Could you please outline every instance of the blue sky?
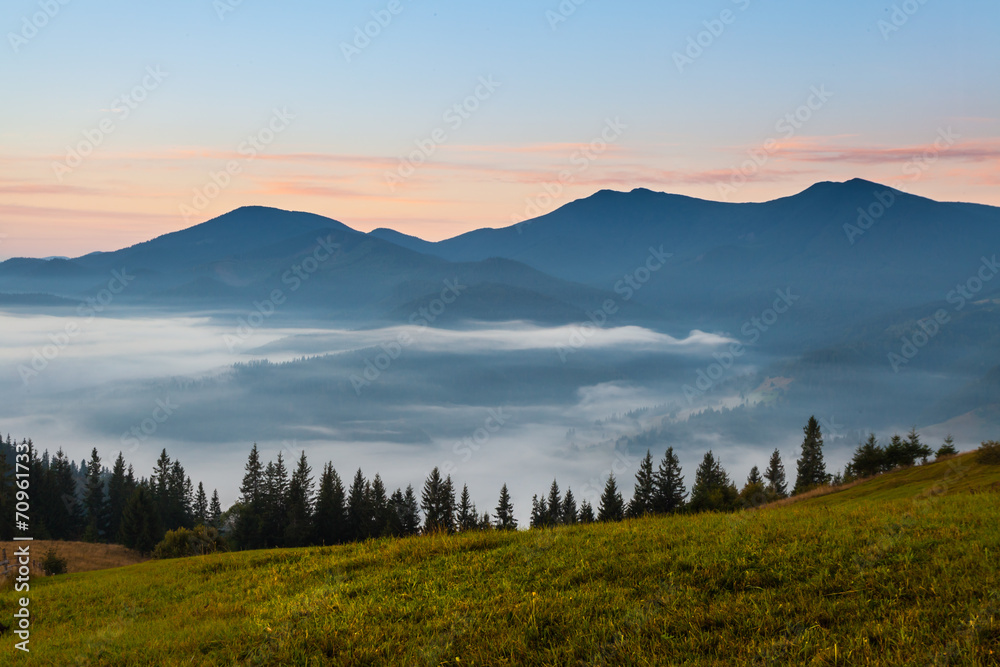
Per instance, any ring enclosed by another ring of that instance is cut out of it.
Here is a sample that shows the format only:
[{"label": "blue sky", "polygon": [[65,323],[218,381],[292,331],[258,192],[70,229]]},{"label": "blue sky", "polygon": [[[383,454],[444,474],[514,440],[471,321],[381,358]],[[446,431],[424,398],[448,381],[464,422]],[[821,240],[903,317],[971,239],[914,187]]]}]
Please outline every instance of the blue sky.
[{"label": "blue sky", "polygon": [[[509,225],[536,201],[544,211],[600,189],[644,187],[730,201],[759,201],[798,192],[816,181],[864,177],[937,198],[1000,204],[1000,40],[1000,5],[993,1],[779,2],[716,0],[708,2],[425,2],[289,2],[186,0],[156,5],[110,0],[99,3],[11,0],[1,12],[0,82],[5,103],[0,108],[0,256],[74,254],[122,246],[188,226],[247,203],[318,212],[364,230],[385,225],[429,238],[444,238],[475,227]],[[250,161],[238,150],[245,140],[267,128],[276,109],[294,118]],[[124,118],[111,102],[141,84],[149,67],[167,73]],[[475,93],[482,77],[499,84],[454,128],[445,121],[446,111]],[[349,62],[342,51],[376,12],[392,18]],[[602,150],[584,153],[587,167],[563,178],[612,118],[627,128]],[[770,139],[780,140],[735,188],[734,172]],[[408,155],[440,129],[445,138],[408,173]],[[89,137],[101,142],[69,170],[69,151]],[[789,138],[777,129],[780,119],[801,109],[808,111]],[[210,183],[233,160],[239,168],[216,193]],[[45,25],[34,34],[24,21]],[[934,145],[943,130],[952,140]],[[677,54],[694,57],[677,67]],[[386,174],[408,174],[396,184]],[[820,103],[813,90],[830,93]]]}]

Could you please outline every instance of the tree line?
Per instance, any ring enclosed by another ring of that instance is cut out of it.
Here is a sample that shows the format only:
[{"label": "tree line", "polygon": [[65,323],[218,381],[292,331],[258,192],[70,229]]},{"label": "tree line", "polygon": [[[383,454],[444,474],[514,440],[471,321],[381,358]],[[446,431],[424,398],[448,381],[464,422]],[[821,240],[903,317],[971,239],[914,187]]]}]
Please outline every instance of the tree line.
[{"label": "tree line", "polygon": [[[451,533],[474,530],[517,530],[518,524],[507,484],[502,485],[493,514],[479,513],[466,484],[459,493],[451,477],[434,467],[418,494],[412,485],[389,492],[379,474],[368,480],[359,468],[347,486],[329,461],[316,479],[304,451],[290,470],[282,453],[265,464],[255,443],[246,462],[238,501],[223,512],[216,489],[209,500],[202,482],[195,487],[178,459],[173,461],[163,449],[149,477],[139,478],[120,452],[109,471],[94,448],[89,459],[77,466],[61,452],[31,457],[32,534],[37,538],[115,542],[148,553],[167,538],[182,543],[197,534],[204,544],[203,530],[221,531],[229,548],[250,549],[338,544],[382,537],[400,537],[432,532]],[[650,450],[640,462],[631,499],[626,504],[613,473],[608,476],[596,510],[587,499],[579,503],[568,487],[564,495],[555,479],[546,493],[532,497],[530,529],[686,512],[733,511],[804,493],[823,485],[838,484],[926,461],[936,452],[922,442],[915,428],[905,438],[895,434],[884,447],[872,433],[857,449],[842,474],[828,475],[823,456],[823,436],[818,421],[812,416],[804,428],[794,487],[789,491],[780,451],[774,450],[763,473],[754,465],[740,490],[711,449],[703,455],[689,494],[677,454],[670,446],[656,468]],[[0,540],[12,536],[14,503],[13,468],[14,440],[0,441]],[[938,458],[957,453],[950,435],[936,453]],[[206,539],[215,545],[215,532]]]}]

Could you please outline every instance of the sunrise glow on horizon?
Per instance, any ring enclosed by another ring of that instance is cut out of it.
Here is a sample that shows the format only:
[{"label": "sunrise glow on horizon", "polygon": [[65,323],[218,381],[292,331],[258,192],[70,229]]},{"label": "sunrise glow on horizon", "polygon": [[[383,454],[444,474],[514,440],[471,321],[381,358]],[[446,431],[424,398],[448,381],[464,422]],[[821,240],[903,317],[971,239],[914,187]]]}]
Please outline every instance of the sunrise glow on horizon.
[{"label": "sunrise glow on horizon", "polygon": [[243,205],[263,205],[327,215],[363,232],[382,226],[435,241],[481,227],[503,227],[605,189],[649,189],[721,201],[764,201],[794,194],[819,181],[865,178],[933,199],[1000,205],[1000,45],[992,35],[1000,21],[996,3],[827,3],[822,6],[737,0],[669,3],[511,2],[489,7],[383,0],[339,6],[313,0],[282,7],[230,0],[188,0],[154,8],[113,0],[100,5],[16,0],[4,9],[0,72],[6,103],[0,111],[0,257],[67,255],[113,250],[203,222]]}]

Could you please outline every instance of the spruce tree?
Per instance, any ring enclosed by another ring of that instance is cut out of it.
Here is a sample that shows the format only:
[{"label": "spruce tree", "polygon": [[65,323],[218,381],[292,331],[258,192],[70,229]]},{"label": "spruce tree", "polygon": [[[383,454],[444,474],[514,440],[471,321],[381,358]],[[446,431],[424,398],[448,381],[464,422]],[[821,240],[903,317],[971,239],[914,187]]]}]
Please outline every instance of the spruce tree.
[{"label": "spruce tree", "polygon": [[713,453],[710,449],[705,455],[702,462],[697,470],[691,493],[690,509],[695,512],[706,511],[729,511],[735,508],[738,492],[731,482],[720,461],[714,457]]},{"label": "spruce tree", "polygon": [[748,476],[746,486],[763,485],[763,479],[760,474],[759,470],[757,466],[753,466]]},{"label": "spruce tree", "polygon": [[545,520],[545,525],[554,526],[561,524],[562,502],[558,485],[556,480],[554,479],[551,485],[546,505],[548,510],[547,518]]},{"label": "spruce tree", "polygon": [[108,487],[107,524],[107,537],[109,541],[116,541],[119,534],[123,512],[131,492],[126,474],[126,469],[123,455],[120,451],[114,465]]},{"label": "spruce tree", "polygon": [[530,528],[534,529],[546,527],[549,521],[549,510],[544,496],[540,498],[535,494],[532,499],[532,510],[530,520]]},{"label": "spruce tree", "polygon": [[779,449],[775,449],[770,458],[769,465],[764,477],[767,481],[767,489],[778,498],[783,498],[787,497],[787,485],[785,471],[780,455]]},{"label": "spruce tree", "polygon": [[458,530],[465,531],[477,529],[479,517],[474,505],[471,501],[471,497],[466,483],[463,488],[460,498],[457,518]]},{"label": "spruce tree", "polygon": [[403,535],[415,535],[420,532],[421,522],[419,505],[412,485],[408,485],[404,493],[404,503],[402,517],[402,523]]},{"label": "spruce tree", "polygon": [[633,496],[628,506],[627,516],[635,518],[654,513],[654,501],[656,493],[656,487],[651,452],[647,449],[647,454],[640,463],[636,476],[636,481]]},{"label": "spruce tree", "polygon": [[264,470],[261,462],[257,445],[254,443],[245,466],[245,472],[240,489],[240,498],[238,506],[235,530],[237,542],[241,548],[250,549],[256,549],[264,546],[263,530],[265,495]]},{"label": "spruce tree", "polygon": [[288,489],[285,532],[285,545],[291,547],[298,547],[305,546],[309,543],[313,533],[313,480],[311,476],[312,470],[308,463],[304,450],[300,456],[296,469],[292,474]]},{"label": "spruce tree", "polygon": [[583,500],[580,505],[579,522],[583,524],[595,523],[595,515],[591,503],[587,500]]},{"label": "spruce tree", "polygon": [[322,545],[334,545],[346,541],[347,537],[346,495],[341,478],[329,461],[324,466],[321,476],[315,504],[313,527],[313,542]]},{"label": "spruce tree", "polygon": [[603,493],[600,502],[597,519],[602,522],[617,521],[621,521],[624,517],[625,508],[623,499],[617,487],[614,475],[609,476]]},{"label": "spruce tree", "polygon": [[90,461],[87,467],[86,484],[84,496],[84,503],[87,514],[87,525],[84,540],[89,541],[98,541],[105,535],[107,519],[106,511],[107,505],[105,490],[102,475],[101,459],[97,449],[93,447]]},{"label": "spruce tree", "polygon": [[669,447],[666,451],[665,455],[659,466],[655,479],[654,495],[652,500],[653,512],[662,514],[678,512],[683,508],[687,495],[678,456],[674,453],[673,447]]},{"label": "spruce tree", "polygon": [[954,445],[954,440],[950,434],[944,439],[943,445],[936,451],[936,459],[940,459],[957,454],[958,450]]},{"label": "spruce tree", "polygon": [[495,525],[498,530],[511,531],[517,529],[517,521],[514,515],[514,510],[509,492],[506,483],[504,483],[500,492],[499,501],[495,511],[496,515]]},{"label": "spruce tree", "polygon": [[202,482],[199,482],[193,509],[194,517],[194,521],[196,525],[200,525],[207,526],[209,522],[209,502]]},{"label": "spruce tree", "polygon": [[371,514],[369,503],[369,494],[366,490],[368,486],[360,467],[355,475],[347,496],[347,541],[358,541],[366,539],[370,536],[368,532],[369,528],[369,518]]},{"label": "spruce tree", "polygon": [[140,484],[133,493],[126,505],[122,518],[120,540],[125,546],[145,554],[150,553],[163,537],[163,530],[160,522],[158,509],[152,496],[151,490],[144,484]]},{"label": "spruce tree", "polygon": [[217,529],[221,529],[221,525],[222,509],[217,489],[214,489],[210,504],[208,517],[209,525]]},{"label": "spruce tree", "polygon": [[575,499],[571,489],[567,489],[563,501],[561,513],[561,523],[567,525],[572,525],[578,523],[578,511]]},{"label": "spruce tree", "polygon": [[435,467],[425,481],[421,498],[421,508],[424,513],[424,532],[450,531],[453,522],[452,505],[449,501],[450,488],[447,482],[441,478],[439,469]]},{"label": "spruce tree", "polygon": [[801,449],[801,456],[797,463],[797,476],[793,496],[825,484],[829,483],[829,477],[826,472],[822,449],[823,445],[823,439],[819,423],[814,416],[811,416],[803,430],[804,437]]},{"label": "spruce tree", "polygon": [[264,494],[262,536],[268,548],[284,546],[285,525],[287,513],[289,480],[287,469],[284,462],[283,454],[280,450],[274,462],[269,462],[265,468],[264,475]]},{"label": "spruce tree", "polygon": [[874,433],[870,433],[866,441],[860,444],[855,451],[850,466],[850,472],[857,477],[870,477],[878,474],[887,469],[886,452],[879,444]]},{"label": "spruce tree", "polygon": [[922,464],[926,464],[930,456],[934,453],[932,449],[921,441],[919,435],[914,426],[907,436],[905,443],[905,448],[910,465],[915,463],[919,458]]}]

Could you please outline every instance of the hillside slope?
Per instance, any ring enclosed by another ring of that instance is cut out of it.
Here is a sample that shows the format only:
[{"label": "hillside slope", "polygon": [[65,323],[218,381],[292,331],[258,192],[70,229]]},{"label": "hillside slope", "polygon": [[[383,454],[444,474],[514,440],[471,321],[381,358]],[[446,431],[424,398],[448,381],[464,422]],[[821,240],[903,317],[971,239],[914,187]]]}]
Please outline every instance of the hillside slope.
[{"label": "hillside slope", "polygon": [[[996,665],[1000,652],[1000,570],[995,563],[1000,544],[1000,467],[980,467],[968,456],[888,475],[843,492],[767,511],[671,517],[510,534],[484,533],[376,541],[342,547],[236,553],[140,565],[35,582],[32,591],[32,659],[38,664],[143,665],[220,664],[301,665],[753,665],[920,665],[935,664]],[[0,644],[0,656],[15,653],[9,630]],[[14,604],[13,592],[0,597],[6,610]]]}]

